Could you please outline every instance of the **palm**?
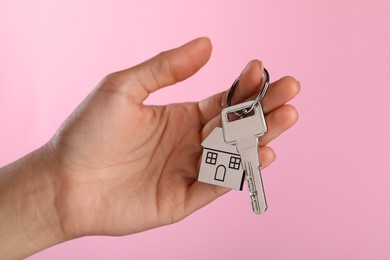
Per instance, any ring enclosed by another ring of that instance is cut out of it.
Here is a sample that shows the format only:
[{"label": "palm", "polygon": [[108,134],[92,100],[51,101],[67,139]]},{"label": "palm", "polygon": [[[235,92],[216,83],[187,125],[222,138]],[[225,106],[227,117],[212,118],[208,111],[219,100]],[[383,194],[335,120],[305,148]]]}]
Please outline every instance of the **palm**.
[{"label": "palm", "polygon": [[[99,232],[119,234],[139,231],[131,229],[135,225],[143,229],[176,221],[182,218],[194,209],[188,209],[185,200],[188,189],[197,177],[198,160],[201,153],[200,143],[202,126],[196,103],[189,103],[164,106],[139,106],[114,93],[99,91],[91,98],[78,111],[71,116],[57,139],[57,152],[64,168],[61,183],[65,183],[62,193],[67,200],[62,201],[62,209],[77,215],[84,214],[85,227],[90,223],[99,222]],[[99,200],[99,207],[89,202]],[[128,229],[124,228],[124,222],[129,224]],[[131,219],[136,211],[136,218]],[[70,225],[74,226],[72,218]],[[139,219],[143,223],[136,223]],[[90,232],[95,232],[93,227]]]}]

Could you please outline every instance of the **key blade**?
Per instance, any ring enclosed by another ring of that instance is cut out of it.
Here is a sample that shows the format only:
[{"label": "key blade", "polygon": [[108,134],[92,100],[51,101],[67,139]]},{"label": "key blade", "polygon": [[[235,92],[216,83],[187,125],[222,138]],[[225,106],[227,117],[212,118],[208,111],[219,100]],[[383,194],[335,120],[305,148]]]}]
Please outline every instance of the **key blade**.
[{"label": "key blade", "polygon": [[242,161],[242,165],[245,172],[248,185],[249,193],[251,201],[253,212],[257,214],[263,214],[267,209],[267,204],[263,185],[260,168],[260,165],[258,157],[258,149],[254,147],[253,148],[241,150],[239,151]]}]

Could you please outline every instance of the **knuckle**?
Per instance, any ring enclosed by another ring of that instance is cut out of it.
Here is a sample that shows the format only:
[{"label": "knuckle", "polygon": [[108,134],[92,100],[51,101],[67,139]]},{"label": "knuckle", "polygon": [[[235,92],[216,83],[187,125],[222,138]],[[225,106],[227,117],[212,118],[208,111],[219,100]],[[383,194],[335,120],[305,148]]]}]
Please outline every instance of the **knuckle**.
[{"label": "knuckle", "polygon": [[164,52],[160,52],[157,56],[158,57],[157,61],[158,61],[155,65],[155,70],[154,74],[156,75],[160,73],[167,75],[170,77],[172,82],[178,82],[182,80],[179,76],[179,74],[177,70],[172,62],[172,57],[171,59],[170,51],[162,51]]},{"label": "knuckle", "polygon": [[118,80],[120,75],[119,76],[119,72],[113,72],[108,74],[104,77],[103,81],[114,82]]},{"label": "knuckle", "polygon": [[99,90],[106,92],[118,93],[122,92],[121,89],[122,89],[123,81],[122,77],[119,72],[114,72],[106,75],[102,80],[99,85]]}]

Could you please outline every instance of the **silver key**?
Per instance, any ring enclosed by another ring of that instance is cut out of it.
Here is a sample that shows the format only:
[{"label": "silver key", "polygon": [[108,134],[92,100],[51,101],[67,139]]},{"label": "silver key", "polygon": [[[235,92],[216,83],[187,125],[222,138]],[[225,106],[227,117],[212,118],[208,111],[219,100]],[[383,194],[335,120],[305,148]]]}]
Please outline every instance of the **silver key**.
[{"label": "silver key", "polygon": [[222,123],[225,142],[227,143],[236,145],[237,150],[241,157],[241,164],[246,174],[252,207],[254,213],[259,214],[264,213],[267,208],[266,200],[262,182],[260,168],[261,164],[259,158],[258,149],[259,147],[258,138],[266,133],[267,128],[261,104],[255,107],[252,114],[235,120],[229,120],[229,117],[235,113],[251,107],[254,101],[253,100],[224,108],[222,111]]}]

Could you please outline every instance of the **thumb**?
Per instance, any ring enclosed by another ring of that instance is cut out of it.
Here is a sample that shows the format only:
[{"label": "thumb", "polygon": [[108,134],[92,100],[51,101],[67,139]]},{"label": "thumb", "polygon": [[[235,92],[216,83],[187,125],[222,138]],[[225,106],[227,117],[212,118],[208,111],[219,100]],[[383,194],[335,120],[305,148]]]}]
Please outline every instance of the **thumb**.
[{"label": "thumb", "polygon": [[208,38],[202,37],[191,41],[180,47],[163,52],[152,58],[140,64],[128,69],[110,74],[106,77],[105,84],[101,86],[106,91],[118,93],[134,100],[138,103],[142,103],[147,98],[149,94],[154,92],[161,88],[180,82],[191,76],[207,63],[210,57],[212,48],[211,42]]}]

